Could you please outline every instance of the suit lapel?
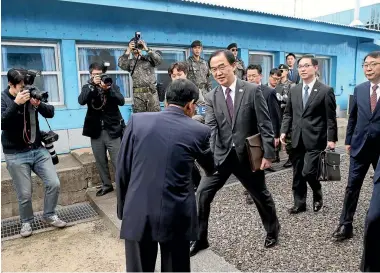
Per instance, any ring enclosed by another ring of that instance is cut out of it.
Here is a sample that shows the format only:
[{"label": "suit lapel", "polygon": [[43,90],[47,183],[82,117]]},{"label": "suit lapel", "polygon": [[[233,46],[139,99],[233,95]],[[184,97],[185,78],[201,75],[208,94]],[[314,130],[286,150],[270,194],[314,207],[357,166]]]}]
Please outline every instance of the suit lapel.
[{"label": "suit lapel", "polygon": [[215,95],[216,97],[216,105],[220,105],[222,111],[230,125],[232,125],[232,123],[228,110],[225,98],[224,96],[222,86],[221,88],[220,84],[217,90]]},{"label": "suit lapel", "polygon": [[[319,92],[320,84],[321,83],[317,80],[312,88],[310,92],[310,95],[305,106],[304,111],[305,112],[313,100]],[[304,90],[301,90],[301,100],[302,102],[303,91]],[[302,87],[300,88],[302,89]]]},{"label": "suit lapel", "polygon": [[241,104],[242,98],[244,94],[244,82],[239,79],[237,79],[235,91],[234,106],[234,114],[232,124],[232,128],[233,128],[235,123],[238,112]]}]

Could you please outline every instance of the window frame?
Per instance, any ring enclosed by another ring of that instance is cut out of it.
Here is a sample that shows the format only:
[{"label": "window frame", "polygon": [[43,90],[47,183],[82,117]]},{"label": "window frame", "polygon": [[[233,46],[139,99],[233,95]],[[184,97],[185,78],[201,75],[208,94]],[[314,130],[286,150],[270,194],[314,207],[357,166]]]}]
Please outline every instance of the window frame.
[{"label": "window frame", "polygon": [[[50,105],[57,106],[64,106],[64,102],[65,102],[64,98],[63,85],[61,65],[60,46],[58,42],[54,43],[50,42],[43,42],[23,41],[19,41],[16,40],[12,41],[3,41],[1,42],[1,46],[15,46],[38,47],[52,47],[54,48],[54,52],[56,65],[56,71],[41,71],[41,75],[57,75],[58,90],[58,94],[60,99],[56,102],[49,102]],[[5,76],[7,75],[7,71],[1,71],[1,76]]]},{"label": "window frame", "polygon": [[[250,60],[250,56],[253,55],[270,56],[272,58],[272,62],[271,69],[274,68],[275,68],[275,53],[271,52],[261,51],[249,50],[248,53],[248,63],[247,67],[251,64]],[[270,71],[271,70],[267,71],[268,83],[269,81],[269,75]],[[263,73],[261,74],[264,74],[264,70]],[[263,81],[262,84],[264,84]]]},{"label": "window frame", "polygon": [[[332,56],[320,55],[309,53],[302,54],[298,53],[293,53],[296,57],[297,62],[299,58],[305,55],[312,55],[314,58],[319,59],[326,59],[329,61],[329,65],[328,82],[324,84],[331,85],[332,77]],[[285,54],[285,55],[286,56],[288,53]],[[286,59],[285,62],[286,64]],[[319,64],[318,65],[319,67]]]},{"label": "window frame", "polygon": [[[185,58],[184,62],[186,62],[188,57],[189,57],[189,53],[187,48],[183,47],[173,47],[155,46],[154,45],[150,47],[150,48],[156,51],[160,51],[162,52],[167,51],[171,51],[184,52],[185,54]],[[158,74],[168,74],[168,71],[160,70],[158,70],[155,66],[155,73]]]},{"label": "window frame", "polygon": [[[79,95],[81,92],[82,86],[80,76],[83,75],[89,75],[89,71],[87,70],[80,70],[79,67],[79,49],[82,48],[88,48],[109,49],[124,49],[128,48],[124,45],[112,44],[113,45],[102,44],[76,43],[75,48],[76,54],[77,72]],[[132,78],[129,71],[121,70],[116,70],[116,72],[113,72],[107,71],[107,74],[114,75],[122,74],[124,75],[128,75],[129,81],[129,83],[130,97],[124,97],[125,103],[132,103],[133,101],[133,87]]]}]

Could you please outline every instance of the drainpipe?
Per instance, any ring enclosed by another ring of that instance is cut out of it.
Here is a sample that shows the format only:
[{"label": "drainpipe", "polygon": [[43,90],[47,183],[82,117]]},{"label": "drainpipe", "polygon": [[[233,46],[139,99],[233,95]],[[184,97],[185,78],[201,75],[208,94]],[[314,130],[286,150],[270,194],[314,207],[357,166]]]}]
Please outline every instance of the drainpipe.
[{"label": "drainpipe", "polygon": [[360,0],[356,0],[354,14],[354,19],[350,24],[350,26],[355,27],[364,27],[364,25],[360,20]]}]

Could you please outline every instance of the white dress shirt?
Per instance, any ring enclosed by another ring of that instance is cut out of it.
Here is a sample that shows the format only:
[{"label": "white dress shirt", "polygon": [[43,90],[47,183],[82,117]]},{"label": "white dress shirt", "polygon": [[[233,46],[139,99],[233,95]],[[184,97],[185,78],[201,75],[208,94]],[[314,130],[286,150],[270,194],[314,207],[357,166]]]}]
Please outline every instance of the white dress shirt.
[{"label": "white dress shirt", "polygon": [[[379,87],[376,89],[377,97],[377,101],[379,100],[380,94],[380,83],[376,85]],[[376,84],[372,83],[370,85],[370,97],[372,96],[373,90],[373,86]]]},{"label": "white dress shirt", "polygon": [[[233,104],[234,106],[235,94],[237,79],[235,75],[235,79],[234,81],[229,87],[231,90],[230,95],[232,99]],[[227,87],[223,86],[222,85],[223,92],[225,99],[227,98],[226,93],[226,91]]]},{"label": "white dress shirt", "polygon": [[312,89],[317,79],[315,77],[314,79],[311,83],[307,84],[304,83],[306,82],[303,82],[302,92],[302,96],[304,95],[305,87],[307,85],[309,87],[308,91],[308,95],[310,96]]}]

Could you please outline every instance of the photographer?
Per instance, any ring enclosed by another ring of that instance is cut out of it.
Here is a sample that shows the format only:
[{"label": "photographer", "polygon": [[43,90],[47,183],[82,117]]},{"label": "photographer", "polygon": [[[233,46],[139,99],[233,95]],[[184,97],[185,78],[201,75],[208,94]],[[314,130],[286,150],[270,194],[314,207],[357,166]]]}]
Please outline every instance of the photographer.
[{"label": "photographer", "polygon": [[125,102],[124,98],[118,86],[112,83],[112,79],[105,75],[106,67],[98,63],[93,63],[89,66],[90,77],[89,83],[84,85],[78,99],[79,104],[83,105],[87,104],[87,110],[83,130],[83,135],[91,138],[91,145],[96,162],[97,167],[102,181],[102,187],[95,195],[102,196],[114,190],[113,187],[108,166],[107,149],[110,155],[113,166],[115,169],[117,157],[119,151],[122,134],[125,124],[120,112],[118,106],[123,106]]},{"label": "photographer", "polygon": [[[162,62],[162,58],[159,53],[147,47],[147,45],[144,41],[140,39],[140,33],[136,31],[135,37],[131,39],[128,47],[123,56],[119,56],[118,65],[121,69],[131,72],[133,83],[133,97],[134,101],[133,110],[134,113],[141,112],[160,112],[160,107],[156,84],[155,68]],[[147,55],[142,55],[142,51],[146,51]],[[130,56],[132,52],[132,58]]]},{"label": "photographer", "polygon": [[49,224],[56,227],[62,227],[67,226],[65,222],[59,219],[55,213],[60,187],[60,182],[53,164],[52,158],[47,149],[42,146],[42,137],[39,126],[38,113],[47,118],[52,118],[54,115],[54,107],[46,104],[40,100],[32,97],[30,91],[25,89],[25,84],[33,84],[34,78],[30,79],[30,75],[27,70],[17,69],[12,69],[7,72],[8,86],[2,93],[1,105],[2,144],[8,171],[11,177],[18,198],[21,227],[20,235],[26,237],[32,235],[32,229],[31,224],[34,219],[32,204],[32,189],[31,170],[42,179],[45,189],[44,208],[43,219]]}]

